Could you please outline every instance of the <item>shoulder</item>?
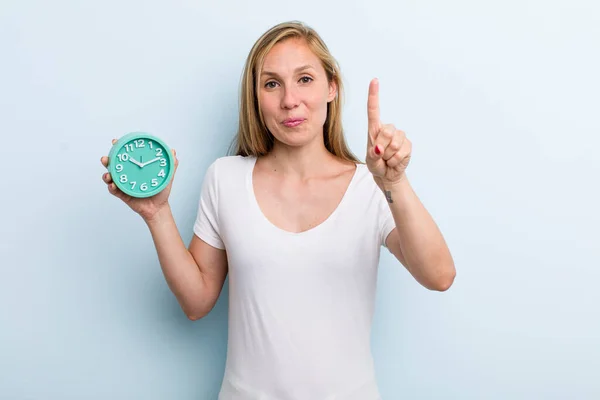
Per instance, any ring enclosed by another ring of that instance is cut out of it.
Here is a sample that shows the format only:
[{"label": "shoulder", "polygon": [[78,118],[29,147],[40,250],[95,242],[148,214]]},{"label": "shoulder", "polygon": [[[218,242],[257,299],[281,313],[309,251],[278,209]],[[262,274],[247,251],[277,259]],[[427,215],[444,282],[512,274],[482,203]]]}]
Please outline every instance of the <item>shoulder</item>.
[{"label": "shoulder", "polygon": [[226,177],[240,172],[247,169],[252,166],[255,160],[254,157],[248,156],[223,156],[214,160],[208,167],[206,173],[207,177],[213,176]]},{"label": "shoulder", "polygon": [[356,173],[355,180],[356,184],[360,186],[362,190],[367,190],[371,191],[379,188],[377,186],[373,177],[366,164],[356,163]]},{"label": "shoulder", "polygon": [[355,176],[352,182],[353,188],[353,192],[355,195],[357,200],[363,203],[363,204],[378,205],[383,201],[385,202],[385,197],[382,191],[375,181],[375,180],[372,174],[369,170],[366,164],[357,164]]},{"label": "shoulder", "polygon": [[225,195],[238,192],[240,188],[244,186],[249,174],[252,170],[255,161],[254,157],[234,156],[224,156],[216,159],[209,164],[205,172],[202,185],[204,192],[211,193],[217,198],[221,195]]}]

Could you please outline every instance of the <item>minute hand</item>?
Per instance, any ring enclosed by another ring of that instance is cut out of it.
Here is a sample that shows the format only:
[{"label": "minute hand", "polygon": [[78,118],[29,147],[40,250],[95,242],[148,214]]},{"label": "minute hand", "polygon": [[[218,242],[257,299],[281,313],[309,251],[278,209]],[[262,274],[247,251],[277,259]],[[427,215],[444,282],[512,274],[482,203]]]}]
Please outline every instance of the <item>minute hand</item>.
[{"label": "minute hand", "polygon": [[143,167],[156,161],[160,160],[160,157],[156,157],[158,158],[155,158],[149,161],[142,163],[141,167],[142,166]]}]

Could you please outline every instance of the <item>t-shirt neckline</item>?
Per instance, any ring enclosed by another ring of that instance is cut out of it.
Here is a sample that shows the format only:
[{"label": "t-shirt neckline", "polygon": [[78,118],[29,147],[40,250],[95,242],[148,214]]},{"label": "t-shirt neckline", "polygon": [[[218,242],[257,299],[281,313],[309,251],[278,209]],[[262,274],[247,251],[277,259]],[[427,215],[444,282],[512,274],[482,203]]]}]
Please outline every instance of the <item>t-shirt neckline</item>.
[{"label": "t-shirt neckline", "polygon": [[294,232],[286,230],[276,225],[265,216],[261,208],[255,195],[253,184],[253,172],[258,158],[255,156],[248,156],[248,167],[246,173],[246,184],[248,196],[254,212],[258,215],[258,219],[272,229],[282,234],[295,237],[305,236],[310,235],[324,229],[335,220],[349,198],[357,180],[358,179],[360,164],[356,164],[356,168],[350,181],[340,201],[334,210],[329,215],[326,219],[317,225],[304,231],[298,232]]}]

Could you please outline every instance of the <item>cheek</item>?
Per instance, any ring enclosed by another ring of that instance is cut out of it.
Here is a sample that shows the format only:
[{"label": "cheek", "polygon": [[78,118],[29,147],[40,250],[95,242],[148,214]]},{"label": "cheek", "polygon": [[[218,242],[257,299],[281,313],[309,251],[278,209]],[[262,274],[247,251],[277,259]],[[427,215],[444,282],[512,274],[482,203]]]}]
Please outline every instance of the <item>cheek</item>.
[{"label": "cheek", "polygon": [[316,114],[322,117],[322,118],[326,117],[328,105],[327,100],[327,93],[314,93],[310,98],[308,102],[310,105],[311,112]]},{"label": "cheek", "polygon": [[276,115],[278,106],[277,107],[278,101],[273,96],[261,95],[260,98],[260,108],[264,118],[267,120],[275,116]]}]

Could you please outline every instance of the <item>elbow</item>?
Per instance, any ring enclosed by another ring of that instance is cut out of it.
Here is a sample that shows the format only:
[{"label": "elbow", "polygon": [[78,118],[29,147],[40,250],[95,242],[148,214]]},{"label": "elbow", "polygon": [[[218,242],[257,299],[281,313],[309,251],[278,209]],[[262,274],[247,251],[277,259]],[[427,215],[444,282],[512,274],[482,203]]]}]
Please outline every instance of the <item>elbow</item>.
[{"label": "elbow", "polygon": [[445,292],[445,291],[449,290],[453,283],[454,279],[455,278],[446,278],[448,279],[441,280],[431,289],[433,290],[441,292]]},{"label": "elbow", "polygon": [[183,311],[189,320],[196,321],[203,318],[209,314],[215,306],[217,300],[217,296],[202,296],[190,299],[180,300],[180,304]]},{"label": "elbow", "polygon": [[187,318],[191,321],[196,321],[201,319],[205,317],[209,312],[210,311],[200,307],[182,307],[183,310]]},{"label": "elbow", "polygon": [[186,313],[187,318],[191,321],[196,321],[204,317],[205,315],[200,314],[196,314]]},{"label": "elbow", "polygon": [[435,291],[444,292],[450,289],[454,282],[456,275],[456,271],[453,265],[449,266],[451,267],[446,268],[444,273],[440,275],[430,289]]}]

